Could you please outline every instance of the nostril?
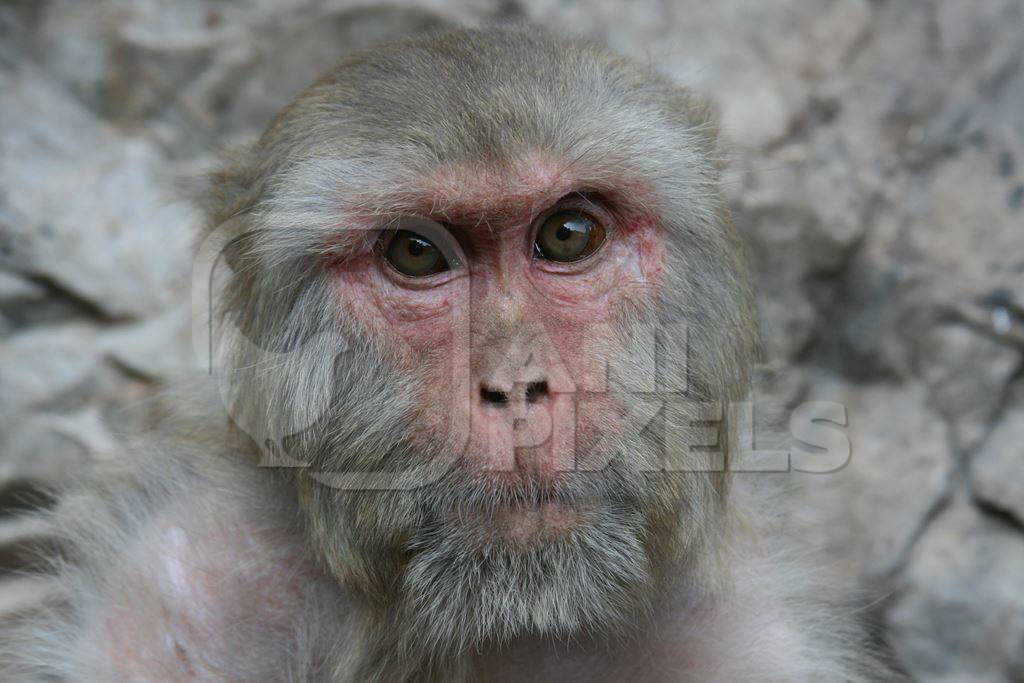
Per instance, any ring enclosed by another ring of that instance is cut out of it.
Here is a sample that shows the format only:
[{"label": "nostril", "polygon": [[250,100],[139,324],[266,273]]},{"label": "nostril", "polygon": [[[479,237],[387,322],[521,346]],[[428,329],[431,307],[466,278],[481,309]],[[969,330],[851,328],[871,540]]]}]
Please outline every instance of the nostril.
[{"label": "nostril", "polygon": [[510,397],[508,393],[503,391],[490,389],[484,386],[481,386],[480,391],[481,398],[484,403],[499,405],[508,404]]},{"label": "nostril", "polygon": [[525,395],[525,399],[527,403],[534,403],[540,400],[549,394],[549,389],[546,381],[541,381],[539,382],[533,382],[527,385]]}]

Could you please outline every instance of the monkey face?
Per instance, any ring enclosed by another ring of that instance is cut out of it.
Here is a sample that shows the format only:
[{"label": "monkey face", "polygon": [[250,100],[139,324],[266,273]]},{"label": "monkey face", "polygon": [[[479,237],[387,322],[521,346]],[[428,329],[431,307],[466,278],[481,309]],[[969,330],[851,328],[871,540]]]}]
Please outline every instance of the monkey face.
[{"label": "monkey face", "polygon": [[234,414],[290,455],[315,549],[338,577],[397,609],[448,648],[530,630],[537,633],[569,632],[588,619],[610,624],[649,599],[668,558],[686,557],[717,525],[725,485],[717,472],[665,472],[665,461],[685,450],[691,437],[656,394],[666,388],[663,361],[687,358],[684,398],[694,404],[739,399],[746,389],[752,345],[751,302],[734,236],[719,204],[712,136],[705,113],[686,93],[649,72],[586,46],[516,32],[488,41],[466,33],[356,56],[313,86],[280,115],[222,186],[230,199],[216,217],[242,215],[254,237],[243,243],[223,305],[246,340],[285,352],[268,360],[249,344],[227,344]]},{"label": "monkey face", "polygon": [[[712,475],[665,475],[663,432],[650,427],[658,407],[645,396],[644,387],[659,387],[654,331],[665,308],[668,234],[660,219],[618,191],[595,191],[566,169],[532,159],[501,174],[463,171],[459,180],[428,188],[411,211],[379,218],[331,256],[327,304],[363,351],[339,360],[339,371],[359,367],[362,376],[335,381],[334,406],[303,447],[315,466],[304,490],[311,521],[338,574],[363,584],[372,576],[379,592],[400,590],[404,621],[421,621],[442,647],[459,647],[527,629],[561,633],[592,619],[607,625],[628,617],[616,605],[641,605],[651,598],[658,563],[681,548],[679,524],[706,529],[715,517],[718,492]],[[383,488],[333,487],[339,480],[323,473],[350,475],[353,471],[385,473]],[[430,597],[439,587],[458,598],[442,603]],[[411,486],[388,486],[414,471]]]}]

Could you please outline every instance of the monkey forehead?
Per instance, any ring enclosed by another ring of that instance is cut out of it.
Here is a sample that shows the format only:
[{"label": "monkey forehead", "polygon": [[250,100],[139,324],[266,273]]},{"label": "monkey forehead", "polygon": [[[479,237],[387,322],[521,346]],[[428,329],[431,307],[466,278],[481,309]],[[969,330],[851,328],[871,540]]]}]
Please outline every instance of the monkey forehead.
[{"label": "monkey forehead", "polygon": [[425,177],[418,196],[413,198],[413,211],[463,224],[485,223],[489,229],[500,228],[505,223],[517,223],[528,219],[562,196],[581,189],[580,182],[566,165],[539,154],[532,154],[519,163],[503,169],[484,163],[453,164],[437,169]]},{"label": "monkey forehead", "polygon": [[587,175],[568,161],[539,150],[533,150],[522,155],[519,160],[501,165],[473,162],[446,165],[427,171],[413,184],[414,188],[376,199],[376,206],[390,206],[398,213],[412,213],[456,224],[468,230],[478,229],[491,233],[522,226],[569,194],[600,195],[620,215],[649,215],[654,211],[650,204],[654,200],[645,184],[640,180],[615,174]]}]

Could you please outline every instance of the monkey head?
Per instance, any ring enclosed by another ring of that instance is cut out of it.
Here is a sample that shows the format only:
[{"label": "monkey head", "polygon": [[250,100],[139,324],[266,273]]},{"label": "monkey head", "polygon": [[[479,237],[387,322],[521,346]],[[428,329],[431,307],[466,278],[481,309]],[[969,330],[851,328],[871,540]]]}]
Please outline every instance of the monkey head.
[{"label": "monkey head", "polygon": [[[683,568],[722,523],[730,429],[722,404],[744,398],[755,344],[751,298],[736,240],[719,198],[714,129],[704,108],[684,90],[638,66],[583,43],[517,29],[498,33],[454,32],[437,39],[405,42],[354,55],[296,97],[252,147],[238,153],[217,173],[207,202],[212,227],[231,221],[243,228],[231,247],[231,270],[220,299],[231,414],[242,426],[259,425],[260,443],[287,457],[313,545],[324,565],[393,623],[417,624],[421,648],[455,650],[524,633],[559,634],[624,623],[649,603],[665,570]],[[694,466],[700,446],[717,446],[718,464]],[[714,440],[690,426],[710,419]]]}]

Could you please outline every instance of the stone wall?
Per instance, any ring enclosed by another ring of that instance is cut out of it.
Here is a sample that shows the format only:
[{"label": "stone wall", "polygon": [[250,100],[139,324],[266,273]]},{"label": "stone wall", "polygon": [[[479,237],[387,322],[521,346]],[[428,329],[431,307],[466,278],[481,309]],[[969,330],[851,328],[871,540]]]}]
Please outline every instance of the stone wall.
[{"label": "stone wall", "polygon": [[924,681],[1008,681],[1024,679],[1024,2],[1020,0],[681,0],[660,2],[429,0],[380,6],[350,2],[182,0],[8,0],[0,5],[0,618],[50,595],[47,585],[17,575],[26,545],[46,532],[13,513],[51,501],[46,491],[70,482],[116,446],[116,434],[157,420],[154,392],[196,361],[190,347],[187,300],[190,230],[197,214],[178,198],[175,182],[209,167],[215,148],[252,137],[293,93],[349,50],[386,38],[460,22],[527,20],[602,39],[707,94],[721,113],[730,163],[727,190],[756,268],[766,348],[765,388],[777,403],[832,399],[847,405],[852,459],[838,474],[804,476],[792,505],[815,519],[842,572],[882,597],[873,606],[882,632],[909,673]]}]

